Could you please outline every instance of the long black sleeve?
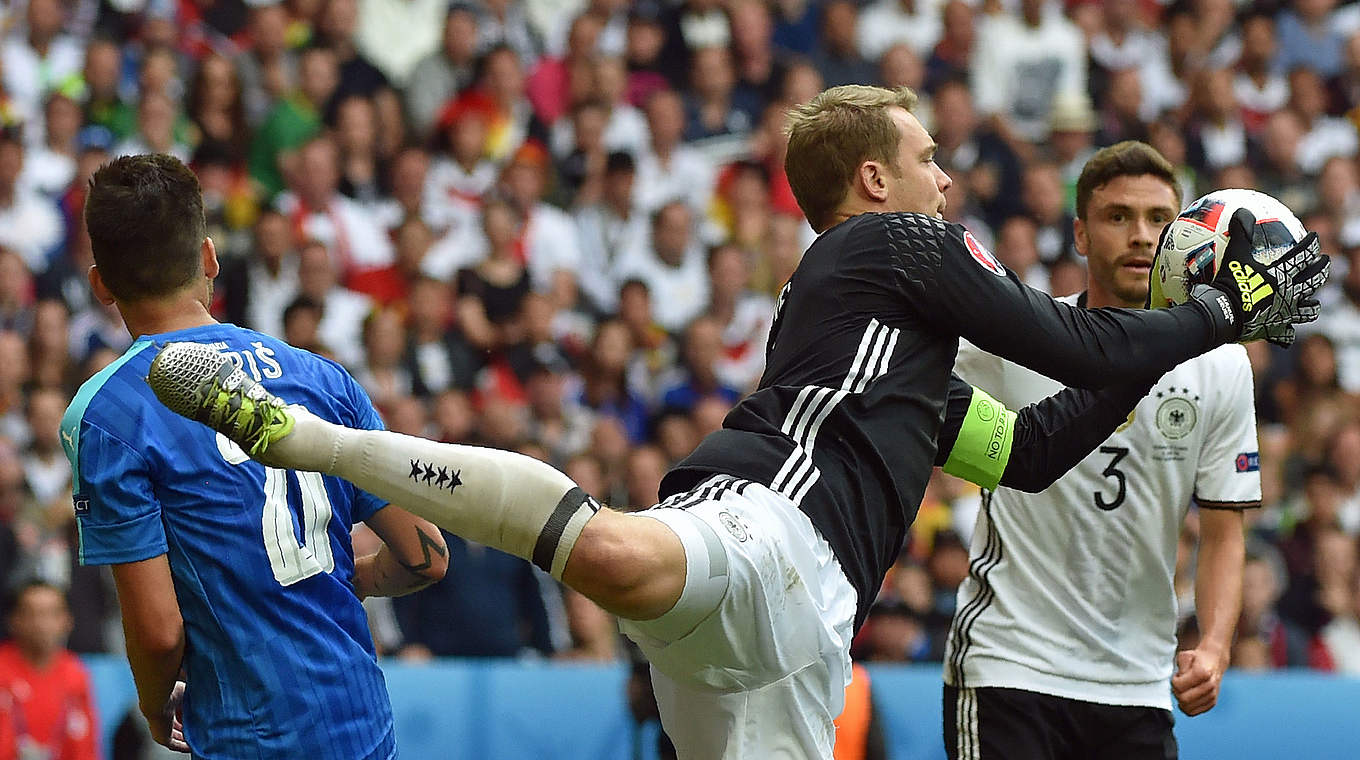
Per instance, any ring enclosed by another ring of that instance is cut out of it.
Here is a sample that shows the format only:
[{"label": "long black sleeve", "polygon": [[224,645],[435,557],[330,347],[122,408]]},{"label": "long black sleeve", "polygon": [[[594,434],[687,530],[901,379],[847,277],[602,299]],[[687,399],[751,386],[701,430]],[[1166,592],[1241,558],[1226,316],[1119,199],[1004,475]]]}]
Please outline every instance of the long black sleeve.
[{"label": "long black sleeve", "polygon": [[[1112,434],[1148,392],[1157,377],[1150,380],[1114,386],[1098,391],[1069,388],[1017,411],[1009,433],[1011,437],[1009,455],[1000,478],[1000,485],[1028,492],[1042,491],[1078,463]],[[939,438],[935,465],[943,466],[952,455],[976,390],[954,374],[950,382],[949,397]]]},{"label": "long black sleeve", "polygon": [[865,233],[885,234],[891,243],[892,266],[898,279],[894,286],[906,299],[909,312],[935,329],[959,335],[988,351],[1073,387],[1099,388],[1139,378],[1154,379],[1177,365],[1236,337],[1231,314],[1223,314],[1212,301],[1193,301],[1179,307],[1158,310],[1084,309],[1065,304],[1024,285],[1017,277],[999,264],[963,227],[916,214],[880,214],[877,224],[865,224]]}]

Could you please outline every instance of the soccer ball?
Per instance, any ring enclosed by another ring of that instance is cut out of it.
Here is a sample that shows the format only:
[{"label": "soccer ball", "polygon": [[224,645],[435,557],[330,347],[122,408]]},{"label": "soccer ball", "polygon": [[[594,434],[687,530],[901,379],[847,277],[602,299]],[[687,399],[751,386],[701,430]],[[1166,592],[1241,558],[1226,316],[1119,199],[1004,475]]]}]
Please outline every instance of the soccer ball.
[{"label": "soccer ball", "polygon": [[1252,256],[1264,265],[1272,263],[1296,244],[1306,234],[1302,224],[1286,206],[1269,195],[1248,189],[1226,189],[1212,192],[1194,201],[1173,220],[1162,238],[1151,277],[1149,303],[1154,309],[1185,303],[1194,284],[1209,284],[1217,273],[1226,250],[1230,221],[1235,211],[1242,206],[1248,208],[1258,220],[1253,231]]}]

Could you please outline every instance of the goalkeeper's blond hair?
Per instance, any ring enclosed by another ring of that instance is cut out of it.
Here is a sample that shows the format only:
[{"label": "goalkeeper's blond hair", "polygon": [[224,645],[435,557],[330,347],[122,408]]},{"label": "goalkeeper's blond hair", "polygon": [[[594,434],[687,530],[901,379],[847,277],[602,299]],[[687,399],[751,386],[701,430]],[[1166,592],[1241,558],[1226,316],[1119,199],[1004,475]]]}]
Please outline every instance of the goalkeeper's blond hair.
[{"label": "goalkeeper's blond hair", "polygon": [[860,165],[867,160],[880,161],[895,172],[900,130],[887,110],[895,106],[910,111],[917,102],[917,95],[907,87],[892,89],[871,86],[847,85],[827,89],[808,102],[789,109],[785,131],[789,137],[785,169],[792,191],[813,229],[819,233],[830,225],[835,211],[845,199],[851,182]]}]

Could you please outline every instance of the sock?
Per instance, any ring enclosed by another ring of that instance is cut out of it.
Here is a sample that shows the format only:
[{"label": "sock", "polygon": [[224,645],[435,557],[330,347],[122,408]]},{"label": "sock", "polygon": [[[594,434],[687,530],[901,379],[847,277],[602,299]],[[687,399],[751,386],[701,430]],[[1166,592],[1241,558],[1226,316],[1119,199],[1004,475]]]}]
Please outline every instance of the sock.
[{"label": "sock", "polygon": [[547,464],[518,453],[464,445],[442,443],[387,431],[357,430],[328,423],[295,405],[288,409],[296,418],[293,432],[270,446],[261,461],[286,468],[316,471],[344,478],[362,489],[466,539],[498,549],[530,561],[560,580],[569,555],[586,523],[601,507],[563,474]]}]

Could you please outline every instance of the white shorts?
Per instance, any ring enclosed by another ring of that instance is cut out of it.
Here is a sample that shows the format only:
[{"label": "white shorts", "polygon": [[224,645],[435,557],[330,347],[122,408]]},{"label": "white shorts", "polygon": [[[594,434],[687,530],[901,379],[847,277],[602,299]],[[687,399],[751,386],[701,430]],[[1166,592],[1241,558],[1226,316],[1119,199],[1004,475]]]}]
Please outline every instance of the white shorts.
[{"label": "white shorts", "polygon": [[[826,541],[791,501],[763,486],[727,476],[715,476],[691,491],[638,514],[665,522],[683,540],[691,567],[703,567],[692,558],[703,557],[713,572],[725,568],[728,581],[720,598],[695,592],[690,578],[675,608],[655,621],[620,621],[623,632],[636,642],[652,664],[653,682],[662,721],[682,760],[831,759],[834,740],[833,720],[840,714],[851,672],[849,653],[857,596]],[[677,630],[676,620],[684,621],[685,630]]]}]

